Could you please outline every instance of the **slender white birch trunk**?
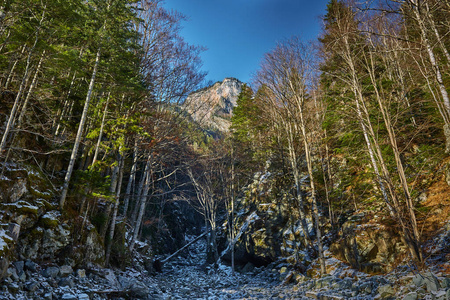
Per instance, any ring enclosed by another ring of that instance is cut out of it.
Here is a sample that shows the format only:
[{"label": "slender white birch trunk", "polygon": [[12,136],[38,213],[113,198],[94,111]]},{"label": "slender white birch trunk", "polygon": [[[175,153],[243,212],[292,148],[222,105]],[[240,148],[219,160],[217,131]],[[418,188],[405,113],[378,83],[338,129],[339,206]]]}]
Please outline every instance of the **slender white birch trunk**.
[{"label": "slender white birch trunk", "polygon": [[34,50],[36,46],[38,39],[38,34],[36,36],[34,44],[30,50],[28,55],[27,60],[25,71],[20,85],[19,90],[16,96],[14,104],[9,116],[2,139],[0,143],[0,155],[4,152],[10,131],[13,128],[17,110],[19,106],[21,97],[25,88],[27,84],[31,62],[31,58]]},{"label": "slender white birch trunk", "polygon": [[[4,86],[5,90],[7,90],[12,79],[14,72],[15,69],[19,61],[19,59],[16,59],[11,68],[7,78]],[[21,55],[25,52],[26,46],[24,46],[26,45],[22,46]]]},{"label": "slender white birch trunk", "polygon": [[97,142],[95,149],[94,157],[93,158],[92,165],[94,165],[97,160],[98,155],[101,141],[102,140],[104,127],[105,122],[108,109],[108,106],[110,98],[110,93],[109,91],[102,118],[101,125]]},{"label": "slender white birch trunk", "polygon": [[35,87],[37,83],[37,79],[42,63],[45,53],[45,49],[42,54],[37,67],[31,83],[28,92],[21,109],[21,112],[17,121],[17,128],[21,127],[22,122],[24,115],[25,115],[29,100],[31,96],[32,92]]},{"label": "slender white birch trunk", "polygon": [[68,168],[66,174],[62,190],[60,201],[60,208],[62,209],[65,203],[71,177],[75,163],[77,155],[78,150],[80,145],[84,128],[87,118],[89,106],[94,86],[97,73],[98,67],[100,60],[101,51],[98,49],[89,87],[86,98],[83,111],[74,145],[71,156]]}]

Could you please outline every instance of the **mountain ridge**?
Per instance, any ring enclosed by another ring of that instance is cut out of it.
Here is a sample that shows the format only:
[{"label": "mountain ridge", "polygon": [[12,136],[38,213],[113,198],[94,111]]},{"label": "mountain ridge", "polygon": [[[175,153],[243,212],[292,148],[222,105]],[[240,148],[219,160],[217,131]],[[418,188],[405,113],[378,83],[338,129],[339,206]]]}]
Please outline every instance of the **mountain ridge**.
[{"label": "mountain ridge", "polygon": [[186,99],[183,105],[187,112],[190,114],[194,121],[199,123],[202,127],[215,130],[221,132],[228,132],[231,125],[231,118],[233,110],[236,105],[238,96],[242,90],[244,83],[237,79],[232,77],[226,77],[223,81],[219,81],[208,87],[203,88],[190,94]]}]

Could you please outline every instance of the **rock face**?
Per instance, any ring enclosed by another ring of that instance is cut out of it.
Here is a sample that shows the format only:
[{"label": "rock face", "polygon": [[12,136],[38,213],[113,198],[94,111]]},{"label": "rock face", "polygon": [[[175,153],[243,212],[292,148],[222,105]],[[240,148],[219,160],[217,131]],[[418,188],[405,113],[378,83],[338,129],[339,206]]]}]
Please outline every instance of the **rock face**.
[{"label": "rock face", "polygon": [[[290,182],[288,177],[267,170],[263,173],[256,173],[253,182],[246,187],[244,197],[238,200],[236,206],[236,220],[234,225],[236,237],[235,250],[235,259],[238,264],[244,265],[249,262],[257,266],[265,265],[281,259],[293,264],[300,262],[305,265],[309,264],[309,254],[301,250],[301,244],[303,232],[299,222],[298,210],[293,209],[295,200],[288,197],[286,192],[278,189],[280,180]],[[219,244],[222,257],[226,262],[231,259],[230,244],[223,238]],[[308,230],[312,233],[312,223],[309,217],[307,221]],[[290,187],[289,183],[285,186]]]},{"label": "rock face", "polygon": [[195,121],[199,123],[203,127],[224,132],[228,131],[231,124],[230,118],[231,118],[233,109],[236,105],[237,98],[242,89],[243,83],[235,78],[225,78],[222,82],[218,82],[211,86],[195,92],[188,96],[184,104],[185,108]]},{"label": "rock face", "polygon": [[402,242],[398,234],[394,232],[387,226],[380,223],[377,215],[369,212],[362,212],[352,216],[343,224],[341,237],[334,243],[330,247],[330,251],[338,258],[348,263],[356,269],[369,273],[381,273],[391,271],[398,259],[407,252],[407,248]]}]

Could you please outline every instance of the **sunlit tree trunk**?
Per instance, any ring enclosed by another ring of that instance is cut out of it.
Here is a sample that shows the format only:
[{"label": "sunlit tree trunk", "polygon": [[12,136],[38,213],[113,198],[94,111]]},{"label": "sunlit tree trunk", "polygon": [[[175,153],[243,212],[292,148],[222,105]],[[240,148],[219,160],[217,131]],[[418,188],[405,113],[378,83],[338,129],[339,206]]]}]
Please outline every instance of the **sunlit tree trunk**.
[{"label": "sunlit tree trunk", "polygon": [[17,121],[17,123],[16,127],[20,128],[22,123],[23,118],[26,112],[28,105],[28,103],[31,97],[33,91],[36,86],[37,82],[38,75],[40,71],[42,64],[43,59],[45,54],[45,50],[44,50],[39,61],[34,75],[32,81],[28,90],[28,92],[21,109],[21,112]]},{"label": "sunlit tree trunk", "polygon": [[38,41],[38,34],[37,34],[33,45],[28,54],[25,70],[22,79],[21,83],[12,108],[3,134],[2,139],[0,143],[0,156],[4,152],[9,135],[12,128],[13,128],[16,116],[16,113],[19,107],[21,97],[26,87],[29,77],[29,73],[31,65],[31,58]]},{"label": "sunlit tree trunk", "polygon": [[[415,0],[404,0],[411,5],[409,6],[413,13],[416,21],[420,30],[422,42],[425,48],[428,55],[429,61],[431,64],[434,75],[442,98],[443,106],[445,109],[447,117],[450,113],[450,101],[448,93],[442,76],[441,67],[438,62],[433,50],[433,46],[430,41],[427,31],[428,31],[426,19],[433,21],[433,17],[432,17],[427,4],[423,3],[427,1]],[[444,132],[446,136],[446,152],[450,152],[450,124],[446,123],[444,126]],[[438,44],[441,40],[438,33],[434,27],[435,33],[434,31],[435,36],[437,33]],[[443,46],[443,50],[447,51],[446,50],[445,46]],[[447,65],[449,62],[447,59]],[[429,22],[427,23],[434,24]],[[448,55],[448,52],[445,54]]]},{"label": "sunlit tree trunk", "polygon": [[[15,69],[17,65],[20,60],[19,57],[18,59],[14,61],[13,65],[12,65],[7,77],[7,78],[4,85],[5,90],[7,90],[14,74]],[[21,54],[22,56],[26,49],[26,45],[25,45],[23,46],[22,47]]]},{"label": "sunlit tree trunk", "polygon": [[299,212],[300,224],[302,228],[303,234],[303,239],[305,247],[311,246],[311,239],[308,227],[306,220],[306,214],[304,210],[304,201],[302,192],[301,187],[301,180],[300,173],[298,169],[297,153],[295,152],[294,145],[294,138],[293,125],[287,122],[283,122],[287,132],[288,150],[289,155],[288,155],[291,166],[294,182],[296,190],[296,197],[298,204],[299,208]]},{"label": "sunlit tree trunk", "polygon": [[109,91],[107,98],[105,106],[103,113],[100,129],[99,134],[96,145],[94,154],[93,159],[92,165],[94,165],[97,160],[98,154],[99,154],[99,150],[102,138],[103,138],[103,132],[106,118],[108,110],[108,106],[110,98],[110,94],[111,94]]}]

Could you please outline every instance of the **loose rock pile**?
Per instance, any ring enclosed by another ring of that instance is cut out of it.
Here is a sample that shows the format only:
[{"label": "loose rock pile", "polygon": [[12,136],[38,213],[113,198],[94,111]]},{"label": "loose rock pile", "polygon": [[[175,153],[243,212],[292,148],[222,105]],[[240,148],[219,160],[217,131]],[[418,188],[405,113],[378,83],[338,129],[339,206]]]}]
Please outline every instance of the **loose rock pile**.
[{"label": "loose rock pile", "polygon": [[231,267],[221,264],[213,266],[205,265],[205,242],[201,240],[189,247],[188,251],[175,259],[164,264],[161,273],[152,276],[143,266],[136,265],[136,269],[128,269],[124,271],[98,268],[74,269],[68,265],[59,266],[53,265],[39,265],[30,260],[13,262],[8,268],[7,275],[0,288],[0,299],[68,299],[77,300],[100,299],[226,299],[306,299],[334,300],[345,299],[404,299],[408,300],[423,299],[450,299],[450,277],[436,270],[416,274],[409,266],[403,266],[388,274],[372,276],[354,270],[335,259],[328,257],[327,266],[330,274],[321,278],[311,278],[304,275],[296,268],[284,261],[275,262],[265,267],[256,267],[251,264],[239,267],[240,271],[233,274]]},{"label": "loose rock pile", "polygon": [[146,299],[151,292],[149,285],[140,280],[145,280],[145,274],[135,271],[130,270],[123,272],[97,268],[73,270],[71,266],[65,265],[59,267],[54,265],[46,266],[39,265],[29,260],[25,261],[16,261],[8,268],[7,275],[2,284],[0,291],[0,299],[70,299],[77,300],[100,299],[106,299],[111,296],[128,298]]}]

